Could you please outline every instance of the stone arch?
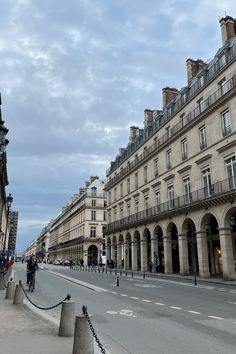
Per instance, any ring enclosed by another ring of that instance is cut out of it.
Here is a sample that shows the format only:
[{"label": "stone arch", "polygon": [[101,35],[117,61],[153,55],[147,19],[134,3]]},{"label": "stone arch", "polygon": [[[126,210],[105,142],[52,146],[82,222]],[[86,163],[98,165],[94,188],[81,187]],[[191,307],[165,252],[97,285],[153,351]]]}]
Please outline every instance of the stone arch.
[{"label": "stone arch", "polygon": [[164,248],[163,235],[163,231],[160,225],[156,225],[154,229],[154,238],[157,242],[156,249],[155,247],[154,254],[154,259],[155,271],[158,273],[163,273],[164,271]]},{"label": "stone arch", "polygon": [[219,222],[216,215],[215,214],[211,212],[207,212],[203,217],[200,223],[200,229],[205,232],[206,236],[208,252],[208,259],[209,269],[210,275],[219,275],[223,273],[221,253],[221,248],[219,234]]},{"label": "stone arch", "polygon": [[151,245],[151,235],[150,231],[148,227],[147,227],[143,230],[142,247],[142,252],[141,265],[142,270],[146,271],[147,270],[152,272],[153,264],[152,260]]},{"label": "stone arch", "polygon": [[138,230],[135,230],[133,237],[133,256],[132,261],[133,259],[132,268],[135,270],[141,270],[141,238],[140,234]]},{"label": "stone arch", "polygon": [[98,249],[96,245],[90,245],[88,248],[88,266],[96,266],[98,263]]},{"label": "stone arch", "polygon": [[[197,245],[196,232],[196,228],[194,220],[190,217],[188,217],[183,221],[182,228],[182,235],[186,236],[187,248],[188,268],[187,273],[198,273],[199,271],[198,258]],[[185,257],[185,254],[181,256]]]},{"label": "stone arch", "polygon": [[179,273],[180,269],[179,255],[178,236],[178,230],[176,225],[174,222],[170,222],[167,227],[167,234],[170,238],[171,242],[171,247],[172,265],[172,269],[173,273]]}]

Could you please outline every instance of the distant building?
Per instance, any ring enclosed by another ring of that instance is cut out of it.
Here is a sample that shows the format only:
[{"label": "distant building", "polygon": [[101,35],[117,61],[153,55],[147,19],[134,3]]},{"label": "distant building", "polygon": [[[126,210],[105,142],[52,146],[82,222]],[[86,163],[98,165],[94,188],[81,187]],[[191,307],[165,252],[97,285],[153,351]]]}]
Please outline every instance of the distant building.
[{"label": "distant building", "polygon": [[50,259],[61,259],[68,260],[72,259],[78,265],[82,259],[84,265],[97,265],[102,258],[105,248],[105,243],[103,235],[103,229],[106,224],[106,194],[104,190],[105,183],[96,176],[91,176],[89,181],[86,182],[84,187],[79,189],[79,193],[74,195],[67,204],[63,208],[60,214],[53,221],[50,228],[50,245],[48,250]]},{"label": "distant building", "polygon": [[199,59],[187,59],[187,85],[180,90],[168,87],[163,88],[163,107],[159,110],[145,109],[144,114],[144,126],[141,128],[134,126],[130,128],[130,140],[125,148],[121,149],[107,172],[106,190],[108,195],[108,223],[105,231],[106,239],[107,258],[120,268],[145,271],[150,270],[184,274],[197,273],[204,278],[216,275],[229,279],[235,279],[236,241],[236,46],[235,19],[228,15],[220,20],[222,36],[222,44],[213,59],[208,64]]},{"label": "distant building", "polygon": [[9,214],[10,228],[8,244],[8,249],[9,255],[13,255],[12,256],[15,254],[16,240],[17,236],[18,218],[18,212],[16,211],[12,211],[10,210]]}]

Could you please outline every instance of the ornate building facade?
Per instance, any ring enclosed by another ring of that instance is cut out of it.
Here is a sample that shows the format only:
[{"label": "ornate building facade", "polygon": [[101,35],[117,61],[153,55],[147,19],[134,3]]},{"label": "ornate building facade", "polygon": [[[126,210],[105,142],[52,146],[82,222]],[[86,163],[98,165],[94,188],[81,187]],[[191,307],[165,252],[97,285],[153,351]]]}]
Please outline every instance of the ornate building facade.
[{"label": "ornate building facade", "polygon": [[61,259],[68,260],[72,259],[75,263],[79,264],[83,260],[83,265],[95,265],[99,264],[103,252],[105,248],[105,241],[103,235],[103,229],[106,224],[106,194],[104,190],[105,183],[96,176],[91,176],[89,181],[85,182],[85,187],[81,188],[78,194],[74,195],[66,206],[62,210],[58,217],[53,220],[50,229],[50,246],[48,251],[50,259]]},{"label": "ornate building facade", "polygon": [[200,60],[187,59],[187,85],[180,90],[167,87],[163,89],[163,108],[159,110],[145,109],[144,114],[144,128],[130,127],[130,140],[126,148],[122,148],[107,172],[106,188],[108,199],[108,223],[105,229],[107,256],[119,268],[147,271],[151,264],[154,270],[163,271],[167,274],[174,273],[187,274],[194,272],[205,278],[215,275],[221,275],[226,279],[235,279],[236,239],[236,42],[235,21],[230,15],[220,20],[222,39],[222,45],[213,59],[208,64]]}]

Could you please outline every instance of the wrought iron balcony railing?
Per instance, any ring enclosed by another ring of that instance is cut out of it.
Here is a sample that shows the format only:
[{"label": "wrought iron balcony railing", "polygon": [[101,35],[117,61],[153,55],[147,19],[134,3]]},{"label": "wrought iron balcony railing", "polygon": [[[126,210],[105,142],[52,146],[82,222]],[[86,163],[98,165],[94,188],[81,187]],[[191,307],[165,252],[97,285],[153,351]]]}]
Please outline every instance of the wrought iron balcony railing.
[{"label": "wrought iron balcony railing", "polygon": [[187,194],[188,195],[183,195],[155,206],[131,215],[106,225],[104,234],[108,234],[117,230],[126,229],[130,226],[136,223],[141,223],[148,219],[163,217],[172,211],[176,211],[184,207],[188,208],[199,203],[204,201],[211,200],[216,197],[219,197],[227,194],[236,193],[236,176],[232,177],[215,183],[210,186],[199,189]]},{"label": "wrought iron balcony railing", "polygon": [[226,82],[224,93],[220,88],[210,95],[207,99],[202,102],[201,107],[201,111],[198,106],[197,108],[185,115],[185,119],[186,125],[185,123],[184,127],[181,121],[172,127],[169,132],[162,136],[157,140],[139,156],[136,156],[135,160],[131,162],[118,173],[110,180],[106,183],[106,190],[114,183],[121,179],[124,176],[137,166],[153,153],[157,151],[165,144],[175,136],[182,130],[186,128],[190,123],[196,119],[201,115],[202,115],[215,104],[224,96],[231,90],[236,87],[236,76],[234,76]]}]

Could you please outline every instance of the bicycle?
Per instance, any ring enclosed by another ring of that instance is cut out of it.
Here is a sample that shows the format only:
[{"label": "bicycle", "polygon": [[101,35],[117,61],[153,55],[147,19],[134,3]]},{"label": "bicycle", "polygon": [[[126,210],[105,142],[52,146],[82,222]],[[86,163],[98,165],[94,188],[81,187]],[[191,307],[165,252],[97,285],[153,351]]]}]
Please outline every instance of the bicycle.
[{"label": "bicycle", "polygon": [[35,287],[35,272],[33,272],[31,271],[30,273],[28,287],[29,285],[29,291],[32,292],[34,291]]}]

